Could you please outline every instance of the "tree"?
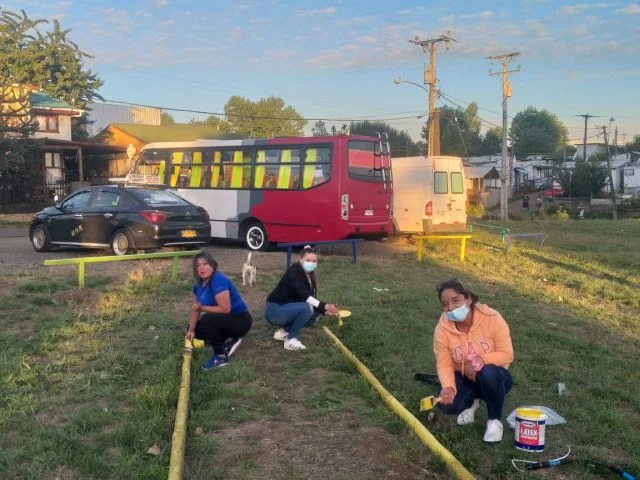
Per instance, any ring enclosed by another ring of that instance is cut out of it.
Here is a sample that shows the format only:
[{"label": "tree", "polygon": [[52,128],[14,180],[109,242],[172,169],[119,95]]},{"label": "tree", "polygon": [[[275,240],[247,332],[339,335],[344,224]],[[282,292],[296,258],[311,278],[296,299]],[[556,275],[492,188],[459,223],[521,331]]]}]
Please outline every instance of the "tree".
[{"label": "tree", "polygon": [[[0,16],[0,75],[20,84],[31,84],[38,87],[46,94],[64,101],[80,109],[86,109],[89,102],[102,98],[97,92],[103,84],[102,80],[89,69],[85,69],[85,60],[92,57],[81,49],[69,37],[71,30],[62,28],[57,20],[53,20],[53,27],[43,34],[39,29],[39,25],[50,23],[44,19],[31,20],[23,10],[20,15],[7,10],[1,10]],[[74,134],[86,138],[86,116],[75,121]]]},{"label": "tree", "polygon": [[377,137],[378,132],[379,134],[387,133],[392,156],[402,157],[403,156],[415,156],[426,153],[424,150],[421,151],[416,143],[412,139],[410,135],[405,131],[401,131],[391,126],[387,123],[383,121],[360,121],[351,123],[349,129],[351,134],[356,134]]},{"label": "tree", "polygon": [[29,113],[30,106],[28,92],[24,87],[12,83],[6,78],[0,78],[0,177],[5,176],[21,175],[26,173],[30,161],[37,158],[36,144],[30,137],[38,130],[38,123]]},{"label": "tree", "polygon": [[312,135],[315,136],[325,136],[329,134],[326,128],[326,123],[322,120],[317,120],[312,129]]},{"label": "tree", "polygon": [[632,141],[627,144],[626,146],[628,151],[640,151],[640,135],[635,135]]},{"label": "tree", "polygon": [[608,182],[608,172],[602,157],[594,155],[587,161],[576,162],[575,169],[559,168],[554,171],[554,179],[559,182],[566,194],[579,197],[598,197],[602,196],[602,190]]},{"label": "tree", "polygon": [[164,112],[161,112],[160,124],[163,125],[170,125],[175,124],[175,120],[173,116],[172,115],[168,113],[163,111]]},{"label": "tree", "polygon": [[494,154],[501,153],[502,139],[502,129],[498,127],[494,127],[486,131],[482,141],[482,146],[483,154],[488,155]]},{"label": "tree", "polygon": [[[478,116],[478,107],[476,103],[472,101],[465,109],[446,106],[440,109],[439,115],[440,137],[440,150],[442,155],[450,155],[463,157],[481,155],[483,152],[483,142],[480,133],[481,120]],[[424,126],[422,133],[422,138],[426,140],[428,137],[428,127]]]},{"label": "tree", "polygon": [[246,136],[262,138],[277,136],[298,136],[303,134],[303,129],[307,122],[293,107],[286,105],[283,99],[276,97],[263,98],[255,102],[239,96],[232,96],[225,105],[224,110],[230,133]]},{"label": "tree", "polygon": [[214,115],[210,115],[204,120],[199,120],[191,119],[190,124],[202,125],[206,125],[217,128],[221,133],[225,133],[229,131],[229,123],[222,119]]},{"label": "tree", "polygon": [[559,119],[553,114],[546,110],[538,110],[531,106],[517,114],[513,119],[510,131],[510,135],[513,145],[514,154],[518,157],[523,157],[533,154],[550,154],[560,151],[567,142],[567,129]]}]

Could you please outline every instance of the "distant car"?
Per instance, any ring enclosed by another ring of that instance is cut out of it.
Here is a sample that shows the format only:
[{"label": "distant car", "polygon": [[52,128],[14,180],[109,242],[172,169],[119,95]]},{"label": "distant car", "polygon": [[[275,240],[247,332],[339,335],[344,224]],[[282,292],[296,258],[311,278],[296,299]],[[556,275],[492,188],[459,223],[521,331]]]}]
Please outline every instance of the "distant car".
[{"label": "distant car", "polygon": [[558,188],[554,186],[554,187],[544,190],[543,195],[546,197],[560,197],[564,195],[564,190],[563,192],[562,188]]},{"label": "distant car", "polygon": [[30,227],[30,241],[37,252],[47,251],[53,247],[111,248],[115,255],[125,255],[129,250],[155,248],[166,246],[193,246],[207,244],[210,240],[211,228],[208,213],[202,208],[194,205],[169,191],[161,189],[129,188],[114,186],[96,186],[79,189],[60,202],[35,214]]}]

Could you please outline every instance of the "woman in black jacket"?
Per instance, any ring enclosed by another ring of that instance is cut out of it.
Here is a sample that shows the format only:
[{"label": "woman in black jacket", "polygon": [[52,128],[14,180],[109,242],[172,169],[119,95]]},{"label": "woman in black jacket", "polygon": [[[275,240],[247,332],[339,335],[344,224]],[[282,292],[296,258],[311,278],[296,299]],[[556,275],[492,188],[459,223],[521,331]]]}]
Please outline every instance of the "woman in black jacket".
[{"label": "woman in black jacket", "polygon": [[299,331],[304,327],[312,325],[320,314],[336,316],[338,312],[336,305],[321,302],[316,298],[316,277],[314,271],[317,266],[317,257],[316,250],[310,246],[304,246],[299,261],[294,263],[285,273],[275,288],[267,298],[265,312],[265,319],[271,324],[279,327],[274,334],[274,339],[284,341],[284,348],[288,350],[303,350],[307,348],[298,340]]}]

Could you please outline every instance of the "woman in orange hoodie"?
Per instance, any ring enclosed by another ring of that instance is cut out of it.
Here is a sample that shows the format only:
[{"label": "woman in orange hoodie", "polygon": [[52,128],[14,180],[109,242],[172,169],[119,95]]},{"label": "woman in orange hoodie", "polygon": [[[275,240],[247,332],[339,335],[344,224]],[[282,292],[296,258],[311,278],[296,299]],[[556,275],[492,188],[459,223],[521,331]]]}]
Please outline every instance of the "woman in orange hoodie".
[{"label": "woman in orange hoodie", "polygon": [[458,415],[457,420],[458,425],[473,424],[475,413],[482,399],[485,403],[488,411],[487,427],[483,438],[485,442],[492,443],[501,442],[503,434],[503,426],[501,421],[505,397],[512,385],[512,377],[507,369],[514,357],[509,328],[502,316],[496,311],[483,304],[478,303],[478,297],[463,286],[459,280],[453,278],[438,285],[437,292],[443,311],[434,334],[434,348],[438,375],[441,386],[439,409],[446,414]]}]

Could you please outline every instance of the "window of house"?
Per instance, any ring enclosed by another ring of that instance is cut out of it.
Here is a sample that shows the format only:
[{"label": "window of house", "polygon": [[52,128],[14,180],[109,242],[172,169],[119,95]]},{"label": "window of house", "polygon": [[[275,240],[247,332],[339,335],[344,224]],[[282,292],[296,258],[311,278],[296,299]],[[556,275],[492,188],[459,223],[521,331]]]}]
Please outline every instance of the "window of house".
[{"label": "window of house", "polygon": [[41,115],[36,117],[39,124],[39,131],[46,132],[58,132],[59,130],[58,119],[58,115]]},{"label": "window of house", "polygon": [[462,174],[461,172],[451,172],[451,193],[456,194],[460,194],[464,193],[464,190]]},{"label": "window of house", "polygon": [[448,185],[447,172],[436,171],[434,174],[434,194],[444,194],[448,193]]},{"label": "window of house", "polygon": [[44,157],[45,155],[45,167],[48,168],[61,168],[61,155],[60,153],[52,152],[45,152]]}]

